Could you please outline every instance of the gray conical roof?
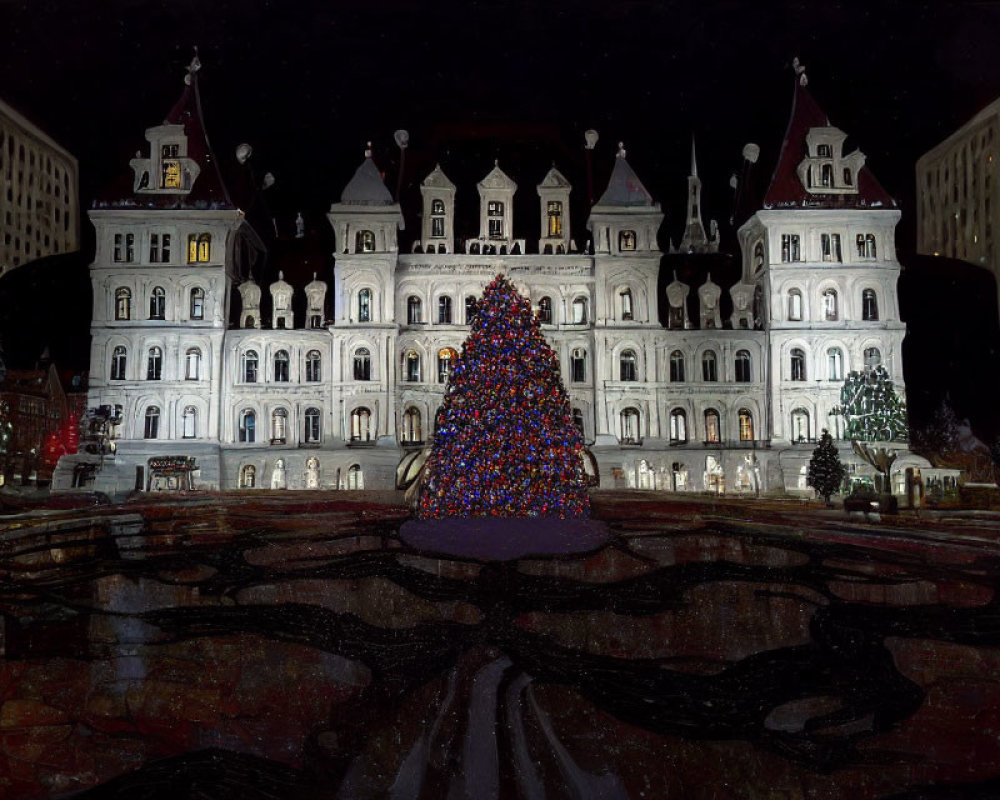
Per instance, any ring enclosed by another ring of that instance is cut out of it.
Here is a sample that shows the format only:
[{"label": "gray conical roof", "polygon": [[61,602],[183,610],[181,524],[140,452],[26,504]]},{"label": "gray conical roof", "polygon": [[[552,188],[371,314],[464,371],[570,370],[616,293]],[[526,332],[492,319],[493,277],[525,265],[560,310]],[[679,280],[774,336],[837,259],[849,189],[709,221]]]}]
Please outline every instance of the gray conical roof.
[{"label": "gray conical roof", "polygon": [[380,206],[391,206],[395,203],[391,194],[385,185],[378,169],[370,157],[367,156],[345,188],[341,196],[341,203],[349,205]]},{"label": "gray conical roof", "polygon": [[653,206],[653,199],[625,158],[623,153],[619,153],[606,190],[597,202],[598,206]]}]

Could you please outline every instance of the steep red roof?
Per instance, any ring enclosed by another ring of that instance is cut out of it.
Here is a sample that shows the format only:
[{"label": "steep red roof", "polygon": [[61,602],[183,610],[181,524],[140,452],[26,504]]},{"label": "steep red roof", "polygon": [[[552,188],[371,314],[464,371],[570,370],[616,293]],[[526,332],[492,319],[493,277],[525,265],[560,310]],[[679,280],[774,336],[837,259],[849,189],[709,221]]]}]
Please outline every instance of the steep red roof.
[{"label": "steep red roof", "polygon": [[[187,156],[198,163],[200,172],[190,192],[186,194],[153,194],[137,193],[133,190],[134,176],[131,167],[127,169],[94,200],[93,207],[102,208],[222,209],[235,208],[220,172],[218,163],[212,151],[204,125],[196,70],[190,70],[182,93],[162,123],[183,125],[187,140]],[[146,155],[150,144],[145,141],[141,151]]]},{"label": "steep red roof", "polygon": [[817,208],[849,208],[896,207],[896,202],[883,188],[867,166],[862,167],[858,174],[858,192],[850,194],[825,194],[808,192],[799,179],[797,168],[807,154],[806,137],[811,128],[831,126],[829,119],[812,97],[803,81],[796,80],[792,109],[776,168],[763,202],[765,208],[786,208],[790,207]]}]

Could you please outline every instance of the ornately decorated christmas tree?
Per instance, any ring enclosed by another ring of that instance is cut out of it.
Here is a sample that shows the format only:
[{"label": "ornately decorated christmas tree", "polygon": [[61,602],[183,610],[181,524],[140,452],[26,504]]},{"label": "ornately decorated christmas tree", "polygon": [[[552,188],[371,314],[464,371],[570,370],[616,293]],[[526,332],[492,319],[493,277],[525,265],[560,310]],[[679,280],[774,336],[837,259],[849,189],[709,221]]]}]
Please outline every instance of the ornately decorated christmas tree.
[{"label": "ornately decorated christmas tree", "polygon": [[588,517],[589,505],[582,459],[582,436],[573,422],[567,396],[560,377],[558,359],[545,340],[527,299],[501,274],[487,286],[471,325],[471,332],[452,371],[439,415],[419,510],[419,517]]}]

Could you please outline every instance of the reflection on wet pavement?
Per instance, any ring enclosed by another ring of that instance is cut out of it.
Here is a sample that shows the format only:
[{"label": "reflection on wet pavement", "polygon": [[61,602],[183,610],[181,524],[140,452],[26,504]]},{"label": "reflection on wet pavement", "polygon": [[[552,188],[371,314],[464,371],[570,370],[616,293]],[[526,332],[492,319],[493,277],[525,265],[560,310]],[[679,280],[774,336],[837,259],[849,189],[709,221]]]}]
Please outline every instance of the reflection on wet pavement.
[{"label": "reflection on wet pavement", "polygon": [[989,791],[1000,769],[1000,618],[995,592],[1000,566],[995,518],[870,525],[790,505],[740,505],[689,506],[661,498],[597,496],[594,509],[615,531],[615,541],[593,555],[495,564],[437,558],[408,550],[394,535],[407,516],[402,507],[288,497],[138,504],[7,520],[0,553],[0,592],[5,660],[0,661],[0,797],[34,798],[76,794],[86,798],[134,796],[135,787],[199,785],[203,797],[685,797],[931,797],[949,786],[965,797]]}]

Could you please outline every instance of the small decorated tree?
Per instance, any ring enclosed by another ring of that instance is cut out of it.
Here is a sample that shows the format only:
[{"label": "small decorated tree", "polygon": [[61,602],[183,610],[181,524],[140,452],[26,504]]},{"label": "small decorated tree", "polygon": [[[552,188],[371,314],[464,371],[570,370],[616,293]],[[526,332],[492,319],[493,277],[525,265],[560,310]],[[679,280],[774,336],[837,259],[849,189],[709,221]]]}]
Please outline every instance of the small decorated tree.
[{"label": "small decorated tree", "polygon": [[846,437],[851,441],[854,452],[875,468],[879,475],[880,491],[888,494],[890,485],[890,470],[897,456],[894,449],[870,444],[880,442],[906,441],[908,437],[908,427],[905,401],[896,395],[894,384],[884,366],[880,365],[872,369],[850,372],[841,390],[841,404],[831,413],[841,415],[845,418]]},{"label": "small decorated tree", "polygon": [[584,517],[590,514],[582,456],[582,436],[574,423],[560,375],[558,359],[545,340],[527,299],[518,293],[512,283],[501,274],[490,283],[479,302],[470,333],[450,375],[442,408],[438,413],[432,451],[428,459],[419,510],[420,518],[451,517]]},{"label": "small decorated tree", "polygon": [[831,436],[828,430],[824,429],[817,447],[814,450],[808,467],[807,484],[813,488],[821,495],[828,506],[830,505],[830,498],[841,486],[844,478],[845,470]]}]

